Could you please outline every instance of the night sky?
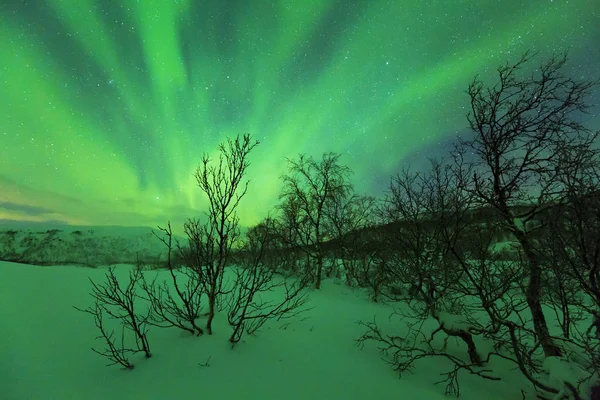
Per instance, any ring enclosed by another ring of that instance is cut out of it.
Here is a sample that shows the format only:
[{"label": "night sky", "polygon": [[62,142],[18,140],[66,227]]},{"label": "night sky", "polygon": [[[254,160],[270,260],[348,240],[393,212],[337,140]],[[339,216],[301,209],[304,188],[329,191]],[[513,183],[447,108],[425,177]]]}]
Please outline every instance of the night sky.
[{"label": "night sky", "polygon": [[[391,176],[405,166],[421,168],[429,157],[444,155],[457,135],[466,132],[468,99],[465,90],[476,73],[487,80],[498,65],[515,60],[527,49],[540,52],[539,61],[555,52],[569,51],[568,73],[577,78],[600,78],[600,2],[596,0],[263,0],[50,0],[46,1],[0,0],[0,219],[65,222],[71,224],[156,226],[202,215],[206,201],[192,175],[204,152],[212,154],[226,137],[249,132],[262,143],[250,154],[249,191],[239,210],[242,226],[256,224],[276,202],[286,158],[305,153],[318,157],[327,150],[342,153],[341,162],[354,170],[353,182],[359,192],[380,196]],[[585,121],[589,128],[600,129],[600,116],[596,109]],[[598,87],[590,101],[600,103]]]}]

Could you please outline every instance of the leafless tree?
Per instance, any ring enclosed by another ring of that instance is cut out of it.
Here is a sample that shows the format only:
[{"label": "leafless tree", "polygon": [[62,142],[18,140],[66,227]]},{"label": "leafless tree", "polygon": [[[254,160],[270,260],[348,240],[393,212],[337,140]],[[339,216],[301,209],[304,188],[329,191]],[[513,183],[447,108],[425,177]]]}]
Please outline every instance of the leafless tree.
[{"label": "leafless tree", "polygon": [[[474,172],[472,176],[463,176],[464,189],[472,192],[482,204],[486,204],[496,209],[502,217],[505,227],[516,239],[521,247],[526,260],[527,280],[526,296],[536,333],[546,356],[560,356],[560,349],[552,342],[541,304],[542,269],[540,256],[532,237],[532,232],[525,228],[528,221],[533,220],[556,195],[563,189],[557,177],[557,168],[563,149],[582,149],[591,147],[592,139],[588,132],[577,119],[578,114],[588,109],[585,99],[594,83],[587,81],[578,81],[564,75],[563,71],[567,60],[566,56],[554,56],[544,62],[529,75],[524,75],[523,70],[532,57],[527,53],[514,64],[506,64],[498,69],[498,83],[488,87],[477,77],[469,86],[468,91],[471,102],[471,111],[467,117],[474,137],[460,140],[455,153],[456,157],[466,160]],[[515,212],[515,205],[523,205],[522,212]]]},{"label": "leafless tree", "polygon": [[[562,197],[554,206],[550,208],[547,216],[548,234],[544,236],[547,245],[545,250],[554,257],[555,263],[563,266],[562,272],[566,278],[576,281],[579,289],[593,305],[595,311],[600,311],[600,152],[596,149],[582,149],[573,154],[565,154],[563,160],[559,178],[565,189]],[[596,138],[600,132],[596,132],[592,137]]]},{"label": "leafless tree", "polygon": [[[531,319],[527,317],[528,305],[523,295],[527,271],[523,265],[528,260],[522,259],[517,261],[503,260],[499,254],[490,252],[490,247],[494,244],[492,235],[485,235],[488,227],[482,224],[473,224],[467,228],[465,239],[474,244],[466,249],[458,247],[451,247],[450,251],[463,276],[455,290],[472,299],[470,312],[464,314],[466,322],[469,326],[469,332],[489,340],[493,343],[493,350],[488,352],[485,358],[498,357],[513,363],[539,394],[540,398],[546,398],[545,395],[556,395],[560,390],[548,385],[542,377],[542,364],[537,356],[541,343],[534,330],[530,329]],[[550,337],[554,340],[563,340],[560,338]]]},{"label": "leafless tree", "polygon": [[[459,394],[458,371],[465,370],[488,379],[499,380],[483,367],[487,360],[480,353],[474,341],[471,321],[466,321],[469,303],[466,295],[461,290],[462,271],[450,251],[459,248],[469,223],[470,196],[457,187],[455,175],[449,165],[432,161],[431,170],[425,173],[412,173],[408,169],[393,178],[382,210],[385,220],[395,229],[389,228],[385,245],[388,250],[387,274],[390,284],[404,289],[388,291],[387,296],[389,300],[406,302],[408,307],[400,307],[394,311],[407,324],[408,332],[402,337],[384,334],[375,322],[362,323],[368,330],[357,340],[361,344],[371,339],[380,343],[380,349],[392,357],[391,362],[399,373],[412,370],[414,362],[424,357],[443,357],[452,361],[456,367],[446,375],[447,393]],[[447,351],[445,344],[450,336],[464,342],[468,361]],[[437,328],[429,333],[422,328],[429,317],[437,321]],[[436,347],[433,341],[440,332],[445,335],[444,346]]]},{"label": "leafless tree", "polygon": [[[300,280],[292,283],[287,279],[276,279],[272,268],[265,265],[262,261],[270,239],[273,225],[265,223],[261,229],[249,231],[244,248],[246,253],[239,268],[235,269],[236,277],[234,287],[228,298],[228,321],[232,328],[232,333],[229,340],[233,347],[240,341],[244,333],[253,334],[269,320],[280,320],[295,316],[306,310],[305,305],[309,299]],[[283,298],[278,301],[265,299],[265,293],[274,291],[283,287],[284,293]]]},{"label": "leafless tree", "polygon": [[[158,277],[162,274],[158,273],[152,281],[142,280],[141,285],[151,305],[152,314],[149,323],[158,327],[177,327],[198,336],[204,333],[203,329],[196,322],[202,310],[201,298],[203,291],[203,283],[202,278],[189,264],[185,264],[178,268],[173,259],[174,246],[172,229],[169,221],[167,228],[159,228],[165,236],[156,236],[167,246],[167,267],[170,279],[158,281]],[[179,247],[180,260],[184,261],[190,257],[185,248]]]},{"label": "leafless tree", "polygon": [[[600,343],[599,339],[600,319],[600,208],[600,161],[598,149],[583,149],[577,152],[564,153],[559,172],[559,178],[565,189],[562,197],[550,207],[543,217],[547,228],[539,241],[543,251],[548,283],[547,288],[547,301],[554,310],[565,337],[585,349],[583,359],[578,363],[589,372],[588,380],[600,387]],[[585,333],[580,330],[581,323],[589,319],[591,323]],[[590,335],[595,328],[595,335]],[[600,133],[596,132],[595,137]]]},{"label": "leafless tree", "polygon": [[[447,338],[441,348],[433,343],[436,335],[443,329],[452,330],[442,325],[436,330],[428,334],[421,329],[422,321],[415,323],[408,323],[410,333],[400,336],[383,333],[375,320],[371,322],[360,322],[367,330],[357,341],[357,345],[362,348],[368,340],[378,342],[378,349],[389,358],[389,362],[400,375],[413,371],[415,363],[424,358],[435,357],[448,359],[453,365],[451,370],[443,374],[445,378],[437,382],[446,384],[445,393],[449,395],[460,396],[459,372],[466,371],[470,374],[479,376],[485,379],[497,381],[502,380],[483,366],[489,362],[489,358],[481,359],[477,356],[477,362],[468,361],[446,350]],[[462,329],[456,332],[467,332]]]},{"label": "leafless tree", "polygon": [[201,165],[197,169],[195,175],[198,186],[207,195],[209,202],[207,217],[207,222],[203,223],[196,219],[190,219],[183,226],[188,239],[188,256],[185,261],[198,275],[204,291],[208,298],[208,316],[206,324],[207,333],[212,334],[212,323],[218,301],[223,292],[223,282],[224,270],[230,259],[232,247],[239,236],[239,219],[236,212],[237,207],[247,191],[249,181],[243,182],[244,176],[249,166],[248,154],[259,142],[253,141],[250,134],[244,134],[219,146],[219,156],[216,162],[210,159],[208,155],[203,156]]},{"label": "leafless tree", "polygon": [[[373,252],[363,232],[365,228],[375,225],[376,201],[374,197],[358,195],[351,190],[333,198],[326,205],[326,217],[327,231],[331,232],[332,252],[336,259],[340,260],[345,273],[345,278],[347,286],[353,286],[354,282],[358,282],[360,273],[371,269],[372,265]],[[334,272],[332,267],[329,273]],[[332,265],[337,268],[337,263]]]},{"label": "leafless tree", "polygon": [[460,277],[452,265],[448,265],[449,246],[456,246],[460,234],[467,224],[467,212],[471,204],[470,196],[456,187],[457,181],[449,165],[432,160],[430,170],[425,173],[413,173],[407,169],[392,178],[389,192],[385,199],[381,210],[382,218],[387,224],[386,234],[381,240],[385,242],[388,261],[388,273],[390,282],[404,286],[409,296],[421,296],[428,301],[432,312],[435,308],[435,299],[444,295],[441,290],[451,290],[452,286]]},{"label": "leafless tree", "polygon": [[[431,308],[428,297],[422,293],[408,302],[408,307],[398,307],[394,314],[406,323],[408,331],[400,336],[383,333],[375,321],[361,324],[368,329],[358,340],[361,345],[368,341],[378,341],[380,350],[390,357],[389,361],[399,373],[411,371],[418,360],[427,357],[441,357],[453,362],[453,367],[440,382],[446,383],[446,394],[460,395],[459,372],[466,371],[486,379],[499,380],[499,375],[487,366],[492,358],[500,358],[513,363],[539,394],[540,398],[556,395],[560,390],[547,384],[542,376],[542,363],[535,357],[539,346],[534,331],[529,328],[530,320],[525,317],[528,306],[522,294],[523,269],[519,262],[499,260],[488,251],[493,238],[485,233],[487,228],[478,223],[467,226],[456,245],[449,246],[448,263],[460,271],[461,279],[452,281],[443,298],[438,299],[435,305],[437,310],[432,316],[438,323],[438,327],[430,332],[423,329],[425,318]],[[465,343],[468,355],[467,359],[446,350],[447,338],[441,345],[433,340],[439,332],[451,337],[457,337]],[[484,353],[475,346],[474,336],[479,336],[493,344]],[[468,239],[475,244],[464,248],[458,243]]]},{"label": "leafless tree", "polygon": [[[293,224],[289,223],[284,214],[279,219],[269,216],[254,226],[248,229],[247,234],[247,242],[264,239],[263,252],[261,259],[261,263],[276,273],[296,275],[298,272],[298,257],[299,249],[294,246],[294,231],[290,228]],[[240,252],[245,258],[252,256],[251,250],[245,245]]]},{"label": "leafless tree", "polygon": [[134,369],[134,365],[127,356],[137,352],[137,350],[131,348],[127,348],[125,342],[125,333],[126,329],[124,325],[121,325],[121,341],[119,345],[116,342],[114,338],[114,331],[108,332],[104,324],[103,315],[105,311],[99,303],[95,302],[94,308],[89,308],[85,311],[93,316],[96,327],[100,330],[101,335],[95,338],[98,339],[104,339],[106,346],[102,351],[92,347],[92,350],[96,353],[106,358],[111,362],[106,366],[121,365],[122,369],[129,370]]},{"label": "leafless tree", "polygon": [[281,264],[280,268],[286,270],[286,273],[299,276],[306,282],[314,282],[314,272],[310,270],[311,261],[310,254],[303,246],[300,234],[308,229],[308,220],[302,213],[299,200],[288,195],[277,207],[279,214],[274,219],[273,230],[276,236],[276,246],[282,250],[277,252],[279,260]]},{"label": "leafless tree", "polygon": [[[554,318],[560,327],[563,338],[570,339],[576,326],[588,317],[591,304],[586,304],[589,299],[581,289],[580,283],[569,270],[564,260],[570,256],[570,249],[566,247],[559,248],[558,243],[565,232],[555,231],[544,235],[538,242],[543,255],[542,264],[544,268],[542,277],[543,283],[541,294],[542,304],[553,310]],[[554,226],[557,221],[553,221],[549,223]]]},{"label": "leafless tree", "polygon": [[[390,361],[399,372],[410,371],[417,360],[426,357],[442,357],[453,362],[454,368],[446,374],[446,393],[459,394],[459,372],[464,370],[487,379],[499,380],[498,376],[486,366],[493,356],[513,362],[537,390],[552,394],[558,393],[558,389],[547,385],[540,376],[542,366],[535,356],[540,344],[524,313],[529,308],[522,294],[525,275],[523,261],[503,261],[490,250],[494,242],[494,220],[481,219],[476,196],[471,192],[462,189],[459,181],[466,167],[433,161],[431,170],[426,173],[412,173],[406,171],[393,178],[390,193],[386,198],[384,211],[396,229],[390,229],[386,246],[402,250],[391,253],[387,271],[390,281],[406,287],[409,291],[389,292],[388,299],[407,302],[406,306],[397,308],[394,314],[407,324],[408,332],[400,337],[383,333],[375,322],[363,323],[367,330],[358,343],[374,340],[380,344],[380,349],[391,357]],[[447,338],[456,338],[464,343],[467,355],[466,359],[446,350]],[[492,349],[484,352],[477,348],[474,339],[476,335],[491,342]],[[424,323],[429,317],[437,321],[437,328],[429,332],[423,329]],[[446,336],[441,346],[434,341],[438,333]]]},{"label": "leafless tree", "polygon": [[321,284],[324,256],[322,245],[325,240],[329,238],[329,232],[326,232],[327,204],[334,198],[345,195],[351,188],[349,181],[350,169],[339,163],[340,154],[324,153],[321,160],[315,160],[312,156],[301,155],[296,159],[288,159],[290,171],[283,178],[283,188],[280,197],[282,201],[279,208],[285,214],[293,232],[294,246],[300,248],[306,255],[309,268],[311,269],[314,261],[313,281],[316,289],[320,288]]},{"label": "leafless tree", "polygon": [[[79,311],[93,315],[96,326],[102,334],[97,338],[103,338],[109,348],[102,351],[91,349],[96,353],[108,358],[112,363],[108,365],[120,364],[127,369],[133,369],[133,364],[127,359],[127,354],[140,352],[144,352],[147,359],[151,357],[150,347],[147,337],[148,330],[147,325],[150,314],[138,314],[136,306],[136,302],[143,299],[137,292],[139,283],[143,280],[142,270],[136,268],[129,273],[129,280],[125,288],[120,284],[114,272],[114,267],[111,266],[106,275],[106,282],[99,284],[90,279],[93,289],[91,294],[94,299],[94,306],[83,309],[78,307],[73,307]],[[108,333],[104,325],[103,318],[104,313],[118,321],[122,327],[121,347],[117,346],[113,338],[114,332]],[[126,329],[134,334],[136,349],[129,349],[125,347],[125,333]]]},{"label": "leafless tree", "polygon": [[220,298],[224,293],[223,280],[225,268],[231,260],[232,247],[239,236],[238,219],[236,211],[240,201],[247,191],[248,182],[241,182],[249,164],[247,157],[249,153],[258,143],[253,141],[249,133],[219,145],[219,160],[215,163],[207,155],[203,156],[201,165],[197,168],[195,175],[198,185],[208,197],[209,203],[206,221],[198,219],[189,219],[184,225],[184,231],[187,238],[187,243],[174,243],[170,222],[166,228],[158,228],[164,233],[164,237],[158,237],[167,247],[167,267],[169,271],[171,283],[155,279],[151,282],[144,281],[142,285],[152,306],[152,323],[161,327],[176,326],[193,334],[202,335],[205,331],[196,323],[202,312],[202,296],[206,294],[208,301],[206,331],[212,335],[212,323]]}]

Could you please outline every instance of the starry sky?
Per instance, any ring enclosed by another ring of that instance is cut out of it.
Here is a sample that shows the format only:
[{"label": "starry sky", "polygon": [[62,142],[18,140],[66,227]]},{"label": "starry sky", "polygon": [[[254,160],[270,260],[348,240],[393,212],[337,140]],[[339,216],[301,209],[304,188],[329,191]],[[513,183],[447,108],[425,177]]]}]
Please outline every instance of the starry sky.
[{"label": "starry sky", "polygon": [[[408,165],[418,169],[431,157],[444,155],[458,135],[467,131],[468,84],[476,74],[489,80],[499,64],[517,59],[527,49],[540,52],[540,61],[554,52],[570,51],[569,73],[575,78],[600,78],[600,2],[594,0],[102,0],[0,0],[0,220],[53,221],[70,224],[142,226],[164,225],[170,219],[175,225],[204,213],[206,202],[192,175],[204,152],[216,156],[216,146],[226,138],[249,132],[262,143],[250,154],[249,191],[239,210],[242,225],[249,226],[263,218],[276,202],[287,158],[303,153],[318,157],[327,150],[342,153],[341,162],[354,170],[353,182],[360,193],[381,196],[393,174]],[[600,114],[595,107],[585,121],[589,128],[600,129]],[[600,104],[600,92],[596,88],[590,101]]]}]

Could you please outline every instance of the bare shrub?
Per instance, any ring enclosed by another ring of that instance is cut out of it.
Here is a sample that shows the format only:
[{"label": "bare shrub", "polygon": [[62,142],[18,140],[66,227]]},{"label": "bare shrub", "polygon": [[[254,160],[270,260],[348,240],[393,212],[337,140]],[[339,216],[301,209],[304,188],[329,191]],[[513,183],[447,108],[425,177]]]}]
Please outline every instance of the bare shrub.
[{"label": "bare shrub", "polygon": [[158,281],[159,273],[152,281],[142,280],[141,285],[151,305],[150,323],[155,326],[164,328],[171,327],[176,327],[199,336],[205,332],[196,322],[202,310],[202,304],[201,300],[203,285],[201,278],[195,271],[186,265],[179,269],[174,263],[172,257],[174,249],[172,229],[169,221],[167,228],[158,228],[164,233],[164,237],[156,236],[167,246],[167,260],[166,265],[169,272],[169,280]]},{"label": "bare shrub", "polygon": [[170,222],[167,228],[159,228],[166,236],[158,238],[167,246],[167,266],[170,276],[171,285],[165,281],[157,282],[158,276],[151,282],[144,281],[143,287],[152,306],[152,323],[161,327],[169,327],[174,326],[199,336],[205,332],[196,322],[202,310],[202,296],[206,295],[208,303],[206,331],[212,335],[212,321],[221,304],[221,297],[229,292],[223,286],[224,269],[232,262],[232,248],[239,236],[238,218],[236,212],[240,201],[247,191],[248,182],[241,183],[249,164],[247,158],[248,154],[259,142],[253,142],[248,133],[220,145],[218,159],[216,163],[204,154],[201,165],[197,169],[195,175],[198,185],[208,198],[208,209],[205,222],[198,219],[189,219],[184,225],[184,231],[187,239],[186,243],[174,243]]},{"label": "bare shrub", "polygon": [[[83,308],[73,307],[79,311],[93,315],[96,327],[100,330],[101,334],[98,338],[103,339],[108,347],[102,350],[91,349],[97,353],[107,358],[112,362],[108,365],[120,364],[126,369],[133,369],[133,365],[126,355],[143,351],[147,359],[151,357],[150,347],[147,337],[148,330],[147,325],[150,316],[149,312],[142,314],[137,313],[136,302],[142,299],[137,292],[139,283],[144,279],[140,269],[135,269],[129,273],[129,280],[125,288],[120,284],[114,272],[114,267],[110,267],[106,275],[106,282],[98,284],[90,279],[93,289],[91,294],[94,299],[94,307]],[[108,332],[104,325],[103,314],[105,313],[119,322],[122,328],[120,346],[115,342],[114,331]],[[125,341],[125,331],[133,332],[136,348],[126,348]]]},{"label": "bare shrub", "polygon": [[202,159],[202,163],[197,169],[195,175],[198,185],[208,198],[209,208],[206,214],[207,220],[204,224],[199,219],[190,219],[185,223],[184,228],[188,241],[189,256],[184,259],[185,263],[196,273],[208,300],[208,316],[206,324],[207,333],[212,334],[212,322],[214,318],[217,305],[223,292],[223,281],[224,271],[231,258],[232,247],[239,237],[239,220],[236,211],[240,201],[247,192],[248,182],[242,182],[244,176],[249,165],[248,154],[259,142],[252,140],[251,135],[246,134],[227,141],[219,146],[219,156],[216,163],[205,154]]},{"label": "bare shrub", "polygon": [[[269,230],[263,225],[263,229],[251,231],[247,238],[244,248],[246,254],[239,267],[235,269],[236,278],[232,292],[228,299],[228,321],[232,328],[232,333],[229,340],[233,346],[240,341],[244,333],[253,334],[270,319],[278,321],[287,318],[293,317],[306,310],[304,307],[308,300],[307,294],[303,285],[298,281],[291,283],[289,279],[276,279],[273,270],[262,262],[270,235]],[[284,291],[283,298],[278,301],[265,299],[264,295],[282,288]]]}]

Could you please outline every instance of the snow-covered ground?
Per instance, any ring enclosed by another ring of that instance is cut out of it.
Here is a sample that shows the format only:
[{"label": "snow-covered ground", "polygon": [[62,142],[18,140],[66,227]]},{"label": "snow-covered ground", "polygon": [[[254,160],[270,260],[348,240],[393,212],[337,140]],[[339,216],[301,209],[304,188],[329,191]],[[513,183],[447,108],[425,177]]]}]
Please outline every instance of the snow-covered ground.
[{"label": "snow-covered ground", "polygon": [[[133,371],[123,371],[116,367],[105,367],[106,360],[91,351],[92,346],[102,347],[102,342],[93,340],[98,334],[90,316],[76,311],[72,305],[86,306],[91,303],[89,278],[99,282],[103,280],[106,270],[64,266],[46,267],[0,262],[0,398],[7,400],[46,399],[172,399],[195,398],[228,399],[445,399],[443,385],[433,385],[449,365],[438,359],[428,359],[418,363],[416,371],[401,378],[384,362],[374,345],[368,345],[361,351],[354,342],[365,330],[356,324],[358,320],[371,321],[375,314],[383,329],[400,328],[404,324],[387,319],[391,311],[387,306],[371,302],[363,291],[354,291],[329,281],[324,282],[323,290],[311,293],[311,309],[286,326],[282,323],[268,323],[256,337],[245,337],[233,350],[227,341],[230,331],[225,314],[216,316],[214,336],[192,337],[174,328],[168,329],[152,328],[148,335],[153,354],[149,360],[138,354],[131,359],[137,365]],[[463,399],[521,399],[522,379],[506,365],[505,379],[497,383],[465,375],[461,375],[461,394]],[[125,278],[129,266],[117,266],[117,276]]]},{"label": "snow-covered ground", "polygon": [[[322,290],[310,292],[310,310],[291,320],[267,323],[256,336],[247,336],[232,350],[227,340],[231,332],[225,312],[216,316],[213,336],[194,337],[175,328],[165,329],[151,327],[148,335],[153,357],[147,360],[141,354],[133,356],[134,370],[125,372],[117,367],[106,367],[107,360],[92,352],[91,347],[104,349],[104,341],[94,339],[99,335],[91,316],[75,310],[74,305],[84,308],[92,304],[90,278],[99,284],[105,280],[106,267],[90,268],[60,264],[61,256],[86,264],[101,265],[103,260],[112,258],[121,262],[132,262],[137,254],[152,256],[164,251],[164,245],[153,236],[149,228],[61,227],[54,234],[52,227],[1,227],[0,254],[17,251],[24,256],[41,258],[44,264],[58,264],[44,267],[0,261],[0,400],[141,399],[172,399],[195,398],[228,399],[345,399],[444,399],[445,384],[436,385],[452,367],[448,361],[440,358],[427,358],[416,363],[414,372],[400,377],[383,360],[376,343],[367,343],[361,351],[354,341],[366,331],[357,321],[371,322],[375,318],[384,333],[402,335],[406,333],[406,321],[389,317],[393,310],[391,306],[372,302],[367,292],[348,288],[340,282],[324,281]],[[513,364],[495,358],[489,367],[503,380],[491,381],[460,373],[461,399],[522,399],[521,390],[532,388]],[[549,380],[556,387],[573,372],[560,360],[547,360],[546,365],[551,372]],[[464,358],[465,352],[462,343],[450,339],[448,351]],[[115,268],[118,279],[127,279],[131,265],[120,264]],[[464,323],[451,315],[442,315],[444,322],[455,327]],[[439,325],[431,318],[424,326],[431,332]],[[167,276],[168,271],[144,271],[153,278],[156,273]],[[477,345],[483,349],[487,346],[476,338]],[[7,243],[14,246],[7,250]]]}]

